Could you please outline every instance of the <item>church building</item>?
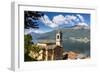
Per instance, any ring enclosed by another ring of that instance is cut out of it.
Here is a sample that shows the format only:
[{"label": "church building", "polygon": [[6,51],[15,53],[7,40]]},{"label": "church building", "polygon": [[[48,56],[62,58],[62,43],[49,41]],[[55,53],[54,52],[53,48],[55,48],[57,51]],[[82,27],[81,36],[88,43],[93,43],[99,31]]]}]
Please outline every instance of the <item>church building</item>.
[{"label": "church building", "polygon": [[63,52],[62,41],[62,32],[59,30],[56,34],[56,36],[55,43],[50,42],[46,43],[37,43],[37,46],[44,48],[42,49],[42,53],[41,56],[42,54],[42,59],[40,60],[62,60],[63,56]]}]

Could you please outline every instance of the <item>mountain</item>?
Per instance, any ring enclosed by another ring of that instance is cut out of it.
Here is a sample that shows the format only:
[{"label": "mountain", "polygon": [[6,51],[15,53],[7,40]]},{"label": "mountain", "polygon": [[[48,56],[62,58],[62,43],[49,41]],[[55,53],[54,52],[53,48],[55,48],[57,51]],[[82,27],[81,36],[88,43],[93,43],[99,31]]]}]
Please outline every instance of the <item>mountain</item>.
[{"label": "mountain", "polygon": [[[79,38],[77,37],[84,38],[85,37],[90,38],[90,30],[86,29],[76,29],[78,30],[72,29],[75,27],[71,28],[65,28],[61,29],[61,30],[63,34],[63,39],[68,39],[70,37],[76,37]],[[55,39],[56,34],[57,30],[55,30],[50,32],[42,34],[37,38],[42,40],[49,39]]]},{"label": "mountain", "polygon": [[[83,53],[86,53],[89,57],[90,53],[90,30],[88,29],[76,29],[78,30],[74,29],[73,30],[74,26],[73,28],[65,28],[61,29],[62,33],[62,39],[63,37],[62,41],[63,40],[62,44],[64,49],[67,51],[75,51]],[[47,33],[36,35],[34,35],[34,37],[37,36],[37,40],[38,42],[45,41],[46,41],[46,40],[50,42],[50,40],[54,40],[52,41],[57,42],[55,41],[56,39],[56,34],[57,30],[55,30]]]},{"label": "mountain", "polygon": [[32,41],[35,43],[39,42],[37,41],[38,39],[41,35],[40,33],[30,32],[32,33],[28,33],[32,36]]},{"label": "mountain", "polygon": [[73,29],[90,29],[90,26],[86,25],[82,25],[78,24],[74,26],[73,25]]}]

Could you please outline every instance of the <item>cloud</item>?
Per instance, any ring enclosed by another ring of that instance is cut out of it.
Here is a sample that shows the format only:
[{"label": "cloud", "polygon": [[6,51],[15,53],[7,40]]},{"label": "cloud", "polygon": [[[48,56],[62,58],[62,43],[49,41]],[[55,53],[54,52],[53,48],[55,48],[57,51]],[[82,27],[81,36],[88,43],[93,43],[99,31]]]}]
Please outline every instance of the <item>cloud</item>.
[{"label": "cloud", "polygon": [[[85,21],[85,20],[83,16],[79,14],[75,15],[65,15],[65,16],[61,14],[57,15],[52,17],[54,18],[50,19],[49,16],[45,15],[40,18],[41,21],[47,26],[54,29],[57,29],[58,27],[61,28],[68,26],[80,25],[83,26],[88,26],[87,22],[86,24]],[[24,33],[27,34],[31,33],[32,32],[37,33],[41,33],[39,34],[44,33],[46,32],[41,29],[35,29],[29,28],[31,29],[25,29]]]},{"label": "cloud", "polygon": [[52,21],[56,24],[61,25],[67,23],[64,16],[62,15],[56,15],[58,16],[54,16]]},{"label": "cloud", "polygon": [[40,33],[46,33],[42,30],[38,29],[34,29],[33,32],[38,33],[42,34]]},{"label": "cloud", "polygon": [[39,19],[45,24],[45,25],[50,27],[53,28],[58,27],[58,25],[52,22],[47,15],[45,15]]},{"label": "cloud", "polygon": [[43,19],[42,17],[43,22],[47,24],[51,24],[52,22],[47,15],[44,15]]},{"label": "cloud", "polygon": [[47,15],[45,15],[39,19],[45,24],[45,25],[51,27],[51,28],[55,28],[59,27],[63,25],[64,26],[69,26],[67,25],[73,26],[77,24],[80,25],[84,25],[88,26],[88,24],[86,24],[83,16],[79,14],[75,15],[65,15],[65,16],[61,14],[57,15],[52,17],[54,18],[50,19]]},{"label": "cloud", "polygon": [[78,14],[77,15],[77,16],[81,22],[84,22],[84,17],[82,15]]},{"label": "cloud", "polygon": [[74,20],[78,19],[77,18],[76,16],[72,15],[66,15],[65,17],[67,21]]},{"label": "cloud", "polygon": [[32,32],[30,29],[25,29],[24,32],[24,34],[28,34]]},{"label": "cloud", "polygon": [[33,33],[31,32],[42,34],[40,33],[45,33],[43,30],[39,29],[35,29],[29,28],[31,29],[26,29],[24,30],[24,34],[26,34]]},{"label": "cloud", "polygon": [[50,28],[55,28],[59,27],[59,26],[64,24],[68,24],[68,22],[66,21],[64,16],[62,15],[60,15],[54,16],[52,20],[51,21],[47,15],[45,15],[39,19],[47,26],[52,27]]},{"label": "cloud", "polygon": [[83,22],[79,23],[76,25],[87,26],[89,25]]}]

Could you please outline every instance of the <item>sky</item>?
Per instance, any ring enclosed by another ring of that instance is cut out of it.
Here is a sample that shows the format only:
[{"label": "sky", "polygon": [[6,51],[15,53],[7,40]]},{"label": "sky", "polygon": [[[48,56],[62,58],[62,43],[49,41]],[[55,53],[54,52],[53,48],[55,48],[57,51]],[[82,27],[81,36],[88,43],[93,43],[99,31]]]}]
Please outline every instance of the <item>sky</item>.
[{"label": "sky", "polygon": [[82,13],[71,13],[65,12],[67,13],[55,12],[41,12],[45,15],[40,18],[39,19],[37,23],[39,25],[39,29],[26,29],[25,32],[26,34],[31,32],[40,33],[44,33],[52,31],[58,29],[69,28],[70,26],[70,28],[76,25],[89,26],[90,26],[90,14]]}]

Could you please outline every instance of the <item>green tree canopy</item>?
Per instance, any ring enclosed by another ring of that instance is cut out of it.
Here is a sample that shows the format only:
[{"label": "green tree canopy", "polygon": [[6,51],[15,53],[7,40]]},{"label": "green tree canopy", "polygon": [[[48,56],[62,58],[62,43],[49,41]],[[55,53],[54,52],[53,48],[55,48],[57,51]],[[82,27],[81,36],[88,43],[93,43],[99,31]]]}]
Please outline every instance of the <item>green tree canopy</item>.
[{"label": "green tree canopy", "polygon": [[25,35],[24,36],[24,46],[25,50],[27,50],[31,49],[32,43],[32,36],[29,34]]}]

